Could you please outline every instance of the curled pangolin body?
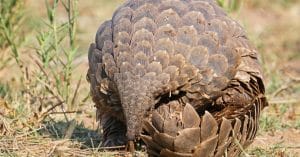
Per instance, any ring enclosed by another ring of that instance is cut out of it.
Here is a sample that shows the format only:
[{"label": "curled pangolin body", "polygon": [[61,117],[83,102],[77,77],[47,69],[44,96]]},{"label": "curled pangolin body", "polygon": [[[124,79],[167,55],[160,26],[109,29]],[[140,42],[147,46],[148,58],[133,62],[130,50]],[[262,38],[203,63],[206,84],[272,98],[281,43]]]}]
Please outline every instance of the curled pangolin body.
[{"label": "curled pangolin body", "polygon": [[89,64],[88,79],[91,85],[91,92],[97,108],[97,115],[103,127],[103,146],[121,145],[140,136],[147,145],[148,153],[154,156],[221,156],[226,153],[230,156],[235,156],[241,152],[239,146],[246,147],[251,143],[257,132],[259,113],[267,104],[264,94],[264,87],[256,50],[249,42],[242,27],[236,22],[228,17],[220,7],[212,0],[129,0],[116,10],[111,20],[104,22],[100,27],[96,35],[95,43],[91,44],[89,52]]}]

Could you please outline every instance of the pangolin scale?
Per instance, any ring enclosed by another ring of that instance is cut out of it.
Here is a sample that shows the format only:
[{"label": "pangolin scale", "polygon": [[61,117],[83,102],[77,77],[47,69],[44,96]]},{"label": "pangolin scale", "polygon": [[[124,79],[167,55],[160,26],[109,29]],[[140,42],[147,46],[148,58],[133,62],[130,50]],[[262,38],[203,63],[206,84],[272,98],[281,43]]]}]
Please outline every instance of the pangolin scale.
[{"label": "pangolin scale", "polygon": [[87,76],[91,86],[91,93],[97,109],[97,117],[103,129],[103,141],[102,146],[106,147],[127,144],[141,137],[147,147],[148,154],[152,156],[222,156],[226,154],[230,156],[237,156],[241,151],[241,147],[245,148],[252,143],[257,131],[260,112],[267,104],[261,69],[258,60],[256,49],[250,43],[242,27],[235,21],[228,17],[226,13],[212,0],[128,0],[116,10],[111,20],[104,22],[97,31],[95,42],[90,45],[88,57],[89,61],[89,68]]}]

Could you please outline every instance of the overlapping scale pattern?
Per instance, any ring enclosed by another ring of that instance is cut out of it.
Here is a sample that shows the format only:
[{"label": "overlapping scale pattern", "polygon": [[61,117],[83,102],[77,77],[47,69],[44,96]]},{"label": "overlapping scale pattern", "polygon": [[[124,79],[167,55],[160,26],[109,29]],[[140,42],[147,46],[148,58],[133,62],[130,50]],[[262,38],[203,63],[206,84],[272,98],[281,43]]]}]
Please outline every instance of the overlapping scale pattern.
[{"label": "overlapping scale pattern", "polygon": [[[245,36],[240,26],[227,17],[223,11],[212,1],[195,1],[189,0],[185,1],[179,0],[159,0],[155,1],[129,1],[119,8],[115,13],[112,19],[112,28],[113,32],[112,36],[114,51],[113,53],[105,52],[113,56],[116,67],[120,71],[110,78],[119,84],[123,84],[124,78],[120,79],[119,75],[125,74],[135,76],[142,80],[148,73],[153,73],[157,76],[161,74],[172,76],[170,80],[166,79],[162,85],[155,80],[150,81],[149,84],[155,86],[152,90],[148,90],[145,94],[149,97],[158,96],[173,90],[179,90],[184,86],[192,86],[190,82],[197,82],[206,90],[201,90],[202,94],[212,95],[213,91],[219,91],[225,88],[228,84],[230,80],[234,78],[239,63],[241,59],[240,55],[236,48],[241,47],[246,47],[239,40]],[[196,75],[188,75],[186,70],[190,70],[188,74],[192,73]],[[98,38],[103,38],[107,35],[104,34]],[[232,48],[232,42],[237,44]],[[129,76],[125,79],[134,79]],[[205,88],[208,85],[214,88]],[[111,66],[106,68],[112,68]]]},{"label": "overlapping scale pattern", "polygon": [[[127,137],[133,135],[139,135],[142,130],[142,121],[149,116],[156,117],[146,123],[146,129],[150,136],[143,136],[144,140],[149,147],[149,153],[155,155],[159,154],[185,156],[195,155],[222,156],[225,151],[232,153],[239,152],[232,142],[232,138],[240,138],[243,147],[248,145],[255,136],[257,129],[257,123],[260,111],[267,103],[264,97],[264,88],[256,50],[249,42],[242,27],[236,22],[228,17],[224,11],[212,0],[129,0],[116,10],[111,20],[103,23],[98,30],[96,35],[95,44],[91,44],[89,52],[89,69],[87,77],[91,85],[91,92],[97,108],[98,118],[114,119],[108,124],[103,122],[102,126],[108,132],[114,132],[115,137],[127,131]],[[186,116],[181,117],[182,123],[194,129],[185,130],[185,126],[178,125],[178,116],[167,121],[165,116],[172,113],[161,111],[167,100],[173,100],[180,104],[178,113],[186,115],[191,114],[193,118]],[[190,145],[179,145],[180,141],[184,139],[190,139],[191,136],[200,136],[199,140],[192,139],[186,142]],[[121,126],[119,133],[115,126]],[[207,129],[214,129],[208,134]],[[122,143],[126,143],[126,137]],[[161,145],[156,144],[161,141]],[[162,141],[157,139],[166,139]]]},{"label": "overlapping scale pattern", "polygon": [[243,114],[236,115],[234,118],[228,117],[216,117],[214,114],[207,111],[200,117],[194,108],[189,104],[182,104],[176,101],[173,101],[161,106],[154,112],[150,118],[144,121],[144,129],[149,134],[141,136],[146,145],[150,156],[181,157],[209,157],[207,156],[221,157],[226,154],[229,156],[236,156],[240,154],[242,150],[241,147],[246,148],[253,140],[257,131],[258,123],[258,118],[262,107],[258,98],[254,104],[250,104],[243,108]]}]

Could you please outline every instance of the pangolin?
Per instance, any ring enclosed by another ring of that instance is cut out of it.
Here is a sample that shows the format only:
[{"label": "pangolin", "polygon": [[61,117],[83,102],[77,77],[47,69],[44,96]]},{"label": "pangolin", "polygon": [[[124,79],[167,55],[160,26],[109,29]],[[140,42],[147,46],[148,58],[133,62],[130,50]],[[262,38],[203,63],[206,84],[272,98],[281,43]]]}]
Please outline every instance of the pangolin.
[{"label": "pangolin", "polygon": [[244,29],[235,21],[228,17],[226,13],[220,8],[214,0],[128,0],[115,11],[111,20],[104,22],[97,31],[95,42],[91,44],[88,55],[89,67],[87,78],[90,83],[92,97],[97,109],[97,118],[100,122],[103,130],[103,139],[102,146],[108,147],[127,144],[132,149],[134,142],[141,138],[147,146],[148,153],[153,156],[222,156],[226,154],[230,156],[236,156],[253,141],[257,131],[260,112],[267,104],[261,69],[258,60],[257,51],[247,38]]}]

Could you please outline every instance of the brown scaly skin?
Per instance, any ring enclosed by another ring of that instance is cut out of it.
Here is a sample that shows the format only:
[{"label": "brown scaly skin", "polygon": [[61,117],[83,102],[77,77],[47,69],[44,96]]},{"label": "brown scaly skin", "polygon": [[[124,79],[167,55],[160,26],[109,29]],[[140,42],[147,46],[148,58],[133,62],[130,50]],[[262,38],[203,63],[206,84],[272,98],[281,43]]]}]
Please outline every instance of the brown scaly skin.
[{"label": "brown scaly skin", "polygon": [[[221,156],[226,153],[230,156],[236,156],[241,152],[238,146],[234,141],[239,141],[241,146],[245,148],[254,140],[258,127],[258,121],[260,112],[267,104],[264,94],[264,87],[260,67],[257,58],[257,51],[249,42],[242,27],[228,16],[213,0],[129,0],[117,9],[112,18],[101,25],[96,35],[95,43],[91,44],[89,52],[89,70],[87,76],[91,86],[91,92],[97,109],[97,113],[104,132],[103,146],[114,146],[128,143],[132,151],[132,142],[141,136],[147,147],[149,154],[155,156]],[[193,140],[187,140],[190,136],[200,138]],[[179,141],[184,141],[182,145]]]}]

